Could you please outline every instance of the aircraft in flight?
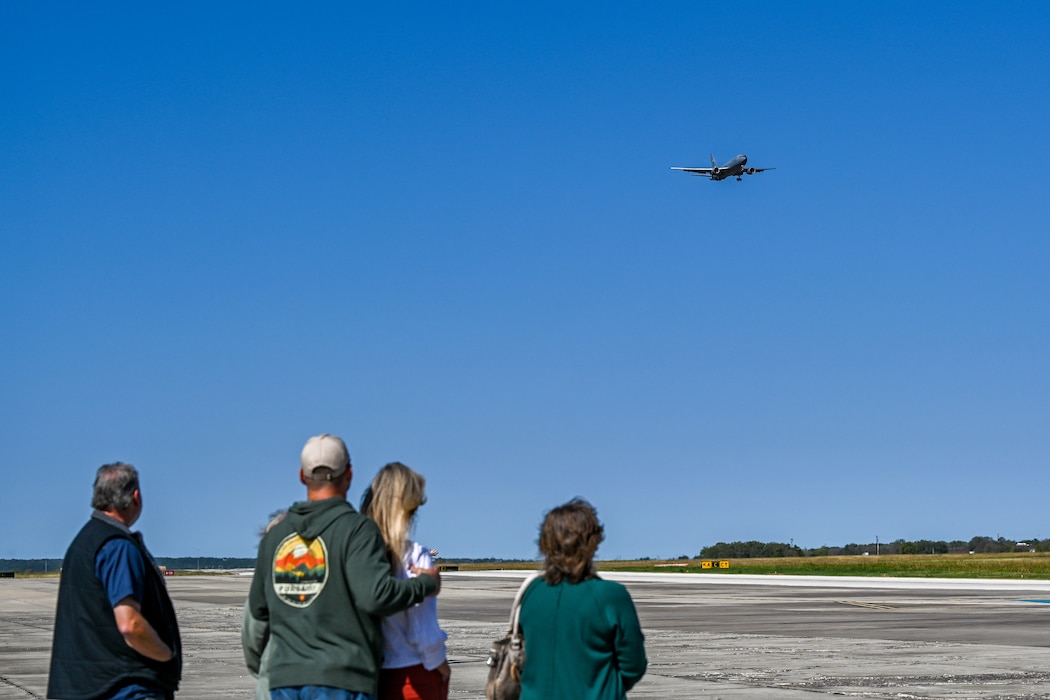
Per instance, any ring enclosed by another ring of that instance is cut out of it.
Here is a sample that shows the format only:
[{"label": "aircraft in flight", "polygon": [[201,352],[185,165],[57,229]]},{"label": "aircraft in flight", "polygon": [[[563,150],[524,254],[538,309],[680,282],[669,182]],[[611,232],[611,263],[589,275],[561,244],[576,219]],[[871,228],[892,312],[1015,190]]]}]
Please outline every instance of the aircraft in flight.
[{"label": "aircraft in flight", "polygon": [[705,176],[712,180],[723,180],[730,177],[735,177],[738,181],[742,180],[742,174],[750,175],[776,168],[763,168],[745,167],[748,161],[746,155],[741,154],[731,159],[722,166],[718,166],[712,153],[711,158],[712,167],[707,168],[674,167],[670,169],[683,171],[693,175]]}]

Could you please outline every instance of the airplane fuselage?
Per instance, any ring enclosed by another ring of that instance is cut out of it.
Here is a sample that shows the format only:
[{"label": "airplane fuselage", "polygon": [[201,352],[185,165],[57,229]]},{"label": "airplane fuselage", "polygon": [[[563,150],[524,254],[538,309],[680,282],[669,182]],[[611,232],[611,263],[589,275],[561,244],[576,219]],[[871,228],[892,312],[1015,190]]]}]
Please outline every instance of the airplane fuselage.
[{"label": "airplane fuselage", "polygon": [[711,167],[674,167],[670,169],[682,171],[692,175],[706,177],[712,180],[723,180],[729,178],[735,178],[742,181],[742,175],[746,174],[750,175],[772,169],[774,168],[763,168],[747,167],[748,160],[746,155],[740,154],[722,165],[718,166],[713,155],[711,155]]},{"label": "airplane fuselage", "polygon": [[745,154],[740,154],[727,162],[723,165],[713,169],[710,176],[712,180],[722,180],[731,177],[735,177],[739,178],[745,171],[744,167],[747,162],[747,158]]}]

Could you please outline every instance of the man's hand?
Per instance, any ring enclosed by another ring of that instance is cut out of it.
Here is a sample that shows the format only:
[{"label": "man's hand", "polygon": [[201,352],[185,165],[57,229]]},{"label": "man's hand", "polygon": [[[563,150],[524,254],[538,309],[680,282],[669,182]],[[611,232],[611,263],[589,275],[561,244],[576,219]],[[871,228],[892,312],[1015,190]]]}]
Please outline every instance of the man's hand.
[{"label": "man's hand", "polygon": [[420,568],[415,566],[411,566],[410,569],[415,575],[424,574],[428,575],[433,579],[434,579],[437,585],[437,589],[433,595],[437,595],[440,591],[441,585],[440,572],[439,567],[435,566],[430,568]]},{"label": "man's hand", "polygon": [[451,673],[448,661],[446,660],[433,670],[437,671],[444,685],[447,687],[449,683]]},{"label": "man's hand", "polygon": [[127,645],[140,654],[154,660],[163,662],[170,661],[173,657],[173,652],[161,639],[149,622],[141,614],[141,606],[133,597],[127,596],[118,602],[113,609],[117,626]]}]

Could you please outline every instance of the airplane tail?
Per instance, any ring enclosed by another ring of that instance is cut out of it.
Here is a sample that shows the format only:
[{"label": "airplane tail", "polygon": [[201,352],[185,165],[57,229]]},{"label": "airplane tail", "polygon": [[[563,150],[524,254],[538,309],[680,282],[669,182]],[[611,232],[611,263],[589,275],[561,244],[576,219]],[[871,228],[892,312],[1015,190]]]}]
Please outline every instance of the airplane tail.
[{"label": "airplane tail", "polygon": [[710,155],[711,163],[712,167],[717,169],[718,167],[715,157],[711,153]]}]

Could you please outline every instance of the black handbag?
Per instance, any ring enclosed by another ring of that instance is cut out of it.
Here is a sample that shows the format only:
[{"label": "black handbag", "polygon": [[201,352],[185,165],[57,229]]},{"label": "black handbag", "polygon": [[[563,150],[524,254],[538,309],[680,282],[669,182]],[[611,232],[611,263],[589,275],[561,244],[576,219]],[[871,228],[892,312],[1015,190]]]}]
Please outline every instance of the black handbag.
[{"label": "black handbag", "polygon": [[541,576],[542,572],[533,572],[523,582],[516,595],[511,608],[509,634],[493,643],[487,661],[489,670],[485,693],[487,700],[518,700],[521,692],[521,673],[525,664],[524,643],[524,636],[520,630],[519,619],[521,600],[525,591],[534,580]]}]

